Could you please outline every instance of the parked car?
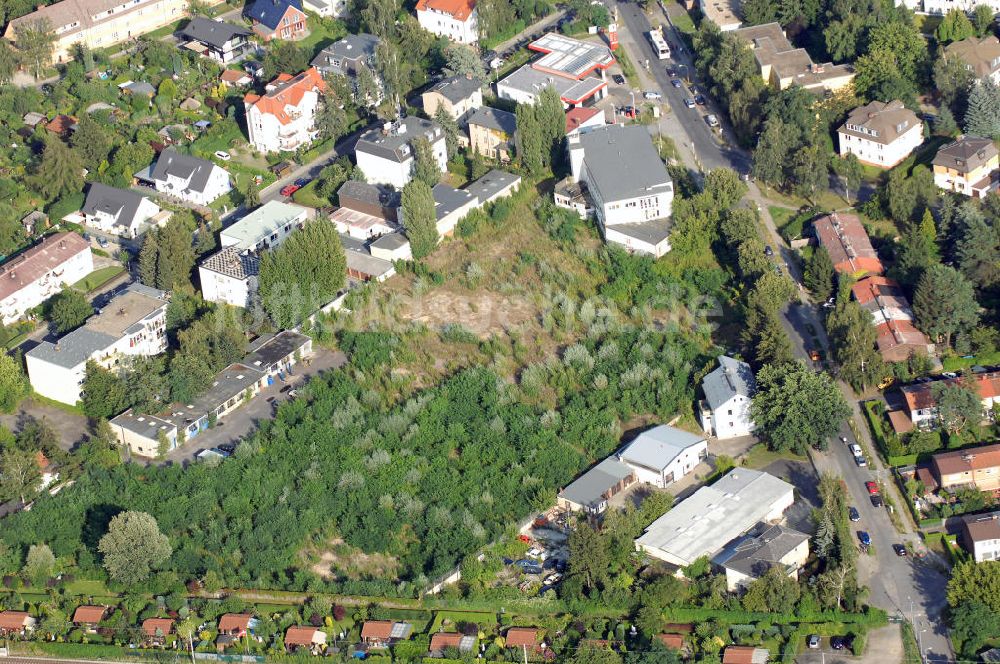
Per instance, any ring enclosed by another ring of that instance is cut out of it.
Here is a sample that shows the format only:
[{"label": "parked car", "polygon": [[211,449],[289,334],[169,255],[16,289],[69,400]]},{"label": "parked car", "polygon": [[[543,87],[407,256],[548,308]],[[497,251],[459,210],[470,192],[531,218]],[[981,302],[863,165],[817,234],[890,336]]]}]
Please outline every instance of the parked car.
[{"label": "parked car", "polygon": [[815,362],[819,362],[821,359],[821,355],[819,351],[815,349],[811,349],[808,351],[808,355],[811,361]]},{"label": "parked car", "polygon": [[853,507],[849,507],[849,520],[852,522],[859,522],[861,519],[859,511],[855,507],[851,506]]},{"label": "parked car", "polygon": [[638,116],[641,112],[638,107],[629,106],[625,106],[620,109],[620,113],[625,116],[630,118],[634,118]]},{"label": "parked car", "polygon": [[713,114],[709,114],[706,118],[706,121],[709,126],[713,128],[719,127],[720,124],[717,117]]},{"label": "parked car", "polygon": [[884,506],[884,503],[880,495],[876,495],[870,496],[870,501],[873,507],[880,508]]},{"label": "parked car", "polygon": [[685,98],[684,102],[685,106],[689,109],[694,109],[696,106],[695,100],[693,98],[687,97],[689,98]]},{"label": "parked car", "polygon": [[867,547],[871,545],[871,539],[870,534],[866,531],[857,531],[857,536],[861,545],[864,547]]},{"label": "parked car", "polygon": [[818,634],[813,634],[808,637],[808,647],[811,649],[819,649],[821,640]]},{"label": "parked car", "polygon": [[288,185],[287,185],[280,190],[280,195],[286,197],[292,196],[293,194],[301,188],[298,184],[293,183]]},{"label": "parked car", "polygon": [[892,547],[896,555],[900,557],[907,557],[907,551],[906,547],[902,544],[897,543],[892,545]]},{"label": "parked car", "polygon": [[768,257],[772,257],[774,252],[773,251],[772,247],[770,245],[766,245],[764,249],[764,255]]},{"label": "parked car", "polygon": [[311,182],[311,178],[300,178],[296,180],[294,184],[301,188],[301,187],[305,187],[307,185]]},{"label": "parked car", "polygon": [[666,68],[666,72],[668,76],[672,78],[677,76],[676,70],[672,67],[671,66],[667,66]]},{"label": "parked car", "polygon": [[292,388],[290,385],[286,385],[280,389],[280,393],[286,393],[292,390]]},{"label": "parked car", "polygon": [[878,485],[873,481],[865,481],[865,486],[870,496],[874,496],[879,494]]},{"label": "parked car", "polygon": [[697,94],[694,99],[696,104],[699,105],[704,105],[706,104],[706,100],[704,96],[700,94]]},{"label": "parked car", "polygon": [[671,80],[671,83],[674,88],[678,88],[678,89],[682,87],[682,82],[678,79],[675,78]]},{"label": "parked car", "polygon": [[615,83],[619,85],[626,85],[626,79],[620,74],[615,74],[611,77]]},{"label": "parked car", "polygon": [[648,100],[662,100],[662,94],[656,91],[644,91],[643,97]]},{"label": "parked car", "polygon": [[217,158],[224,161],[228,161],[231,159],[231,155],[227,152],[223,151],[216,151],[213,155]]},{"label": "parked car", "polygon": [[834,636],[830,638],[830,645],[832,649],[837,650],[842,650],[849,646],[850,642],[848,637],[840,636]]}]

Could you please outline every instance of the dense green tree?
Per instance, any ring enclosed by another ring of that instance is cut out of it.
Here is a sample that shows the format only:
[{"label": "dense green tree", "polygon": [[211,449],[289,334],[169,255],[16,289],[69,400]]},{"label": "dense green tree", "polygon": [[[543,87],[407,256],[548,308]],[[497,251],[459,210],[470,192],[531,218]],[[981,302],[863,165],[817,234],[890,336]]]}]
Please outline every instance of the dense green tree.
[{"label": "dense green tree", "polygon": [[447,111],[443,105],[439,105],[434,116],[434,120],[442,127],[446,141],[446,148],[449,158],[454,157],[457,153],[459,136],[460,132],[458,124],[454,117]]},{"label": "dense green tree", "polygon": [[30,180],[33,187],[49,200],[55,200],[62,195],[79,192],[83,186],[83,165],[79,155],[58,138],[54,137],[47,138],[41,159],[34,174]]},{"label": "dense green tree", "polygon": [[0,452],[0,500],[5,502],[16,499],[23,505],[27,503],[37,490],[40,474],[35,450],[24,450],[12,446]]},{"label": "dense green tree", "polygon": [[745,24],[750,25],[760,25],[775,22],[777,18],[777,7],[773,0],[747,0],[741,4],[741,10]]},{"label": "dense green tree", "polygon": [[391,102],[392,117],[399,117],[401,101],[405,95],[407,86],[403,63],[403,58],[398,47],[392,42],[383,38],[376,47],[375,58],[375,64],[385,91],[385,99]]},{"label": "dense green tree", "polygon": [[996,224],[992,226],[987,224],[982,214],[975,211],[964,216],[962,225],[958,230],[958,240],[955,247],[955,254],[958,260],[958,267],[969,280],[979,288],[988,288],[1000,282],[1000,225]]},{"label": "dense green tree", "polygon": [[383,41],[391,40],[396,37],[397,28],[396,24],[401,8],[399,0],[367,0],[363,5],[360,15],[363,24],[368,31],[379,37]]},{"label": "dense green tree", "polygon": [[971,37],[975,34],[976,30],[966,13],[960,9],[951,9],[944,17],[935,32],[935,36],[940,44],[945,45],[955,41],[960,41]]},{"label": "dense green tree", "polygon": [[830,169],[840,178],[845,190],[845,197],[850,203],[851,195],[851,191],[855,192],[856,197],[864,174],[862,165],[853,153],[849,153],[842,158],[832,157],[830,164]]},{"label": "dense green tree", "polygon": [[602,586],[607,577],[609,564],[609,553],[607,547],[607,540],[589,524],[582,524],[571,532],[568,544],[570,556],[569,575],[580,577],[586,589],[592,590]]},{"label": "dense green tree", "polygon": [[317,180],[315,190],[317,194],[329,200],[335,204],[340,203],[336,197],[337,192],[340,188],[350,177],[350,162],[344,163],[341,159],[325,167],[321,170]]},{"label": "dense green tree", "polygon": [[914,288],[926,270],[937,262],[937,247],[921,229],[921,224],[910,222],[906,226],[898,244],[896,260],[890,270],[891,275],[900,282]]},{"label": "dense green tree", "polygon": [[310,51],[290,41],[276,40],[266,51],[263,59],[264,79],[268,81],[272,80],[282,73],[286,73],[293,76],[303,71],[309,67],[311,56]]},{"label": "dense green tree", "polygon": [[915,98],[916,84],[905,75],[900,65],[899,58],[894,51],[888,49],[872,50],[856,60],[855,67],[854,89],[859,96],[868,101],[884,99],[902,99],[909,102]]},{"label": "dense green tree", "polygon": [[865,29],[868,27],[865,18],[861,14],[849,13],[841,18],[830,22],[823,32],[826,49],[833,61],[837,63],[854,60],[859,55]]},{"label": "dense green tree", "polygon": [[603,648],[589,645],[584,645],[578,649],[568,660],[573,664],[622,664],[622,660],[621,655],[614,651],[607,648]]},{"label": "dense green tree", "polygon": [[957,433],[969,426],[978,424],[983,418],[983,408],[977,387],[973,384],[968,384],[961,382],[952,383],[938,380],[931,385],[931,392],[937,406],[937,414],[943,428],[950,433]]},{"label": "dense green tree", "polygon": [[950,606],[954,610],[962,606],[976,603],[985,605],[995,614],[1000,614],[1000,561],[987,561],[979,563],[969,560],[954,566],[947,589],[947,599]]},{"label": "dense green tree", "polygon": [[934,129],[937,134],[945,136],[954,136],[958,131],[958,126],[954,115],[948,106],[942,106],[934,121]]},{"label": "dense green tree", "polygon": [[88,113],[79,119],[78,125],[71,138],[71,143],[74,150],[79,154],[84,166],[91,172],[96,172],[108,158],[112,145],[112,140],[102,124],[96,120]]},{"label": "dense green tree", "polygon": [[161,533],[154,517],[144,512],[128,511],[119,514],[111,519],[107,532],[100,540],[98,548],[103,557],[104,566],[112,579],[127,586],[145,581],[155,569],[161,566],[171,554],[172,548],[167,537]]},{"label": "dense green tree", "polygon": [[778,451],[789,450],[804,454],[809,446],[825,450],[829,437],[835,434],[843,422],[850,414],[850,410],[843,396],[827,374],[814,372],[799,362],[791,364],[764,366],[757,374],[757,392],[751,403],[751,416],[757,427],[757,433],[764,438],[770,448]]},{"label": "dense green tree", "polygon": [[475,48],[464,44],[453,43],[444,48],[445,66],[443,72],[448,76],[471,77],[483,81],[486,77],[486,69],[480,57]]},{"label": "dense green tree", "polygon": [[959,654],[970,660],[974,660],[982,646],[992,637],[1000,633],[1000,614],[985,604],[977,601],[960,602],[952,609],[950,621],[951,625],[951,636],[955,640]]},{"label": "dense green tree", "polygon": [[315,125],[320,137],[325,140],[337,141],[349,132],[350,126],[349,119],[345,107],[346,101],[336,97],[331,87],[328,85],[321,105],[316,115]]},{"label": "dense green tree", "polygon": [[190,285],[190,279],[196,258],[192,243],[193,219],[189,213],[175,213],[163,228],[149,230],[144,234],[143,243],[139,257],[139,268],[140,280],[146,285],[170,291],[185,285]]},{"label": "dense green tree", "polygon": [[796,605],[800,595],[800,589],[797,581],[787,575],[781,566],[770,566],[763,575],[749,583],[741,600],[744,610],[754,612],[765,612],[778,613]]},{"label": "dense green tree", "polygon": [[412,174],[414,179],[425,183],[428,187],[432,187],[440,181],[442,173],[438,162],[434,154],[433,149],[429,141],[423,137],[419,137],[412,140],[412,145],[414,154]]},{"label": "dense green tree", "polygon": [[833,295],[835,274],[834,266],[826,249],[818,246],[809,259],[803,274],[803,281],[805,286],[813,295],[816,300],[824,302]]},{"label": "dense green tree", "polygon": [[772,365],[777,366],[793,362],[794,356],[791,340],[781,323],[777,314],[771,313],[761,313],[756,325],[747,328],[752,335],[752,351],[756,366]]},{"label": "dense green tree", "polygon": [[995,138],[1000,138],[1000,88],[990,79],[986,77],[972,85],[968,97],[968,102],[963,125],[966,133],[971,135]]},{"label": "dense green tree", "polygon": [[638,651],[630,651],[625,653],[625,664],[681,664],[684,660],[681,655],[680,651],[666,646],[659,638],[654,638],[650,641],[649,645]]},{"label": "dense green tree", "polygon": [[332,300],[344,285],[346,278],[346,258],[340,238],[334,225],[326,219],[317,219],[290,235],[278,248],[265,253],[260,261],[259,293],[265,309],[278,328],[290,328],[301,322],[303,318]]},{"label": "dense green tree", "polygon": [[82,325],[94,312],[92,305],[83,293],[72,288],[66,288],[49,299],[45,306],[47,319],[52,322],[58,335],[62,335]]},{"label": "dense green tree", "polygon": [[42,585],[54,574],[56,565],[56,559],[50,547],[45,544],[34,544],[29,547],[23,571],[26,577],[33,583],[38,586]]},{"label": "dense green tree", "polygon": [[771,314],[775,314],[791,300],[795,292],[795,284],[783,273],[779,274],[772,270],[768,270],[757,280],[747,296],[747,307],[757,307]]},{"label": "dense green tree", "polygon": [[765,122],[764,130],[753,153],[753,172],[755,178],[773,186],[783,186],[785,182],[785,168],[791,153],[795,146],[794,135],[780,118],[772,117]]},{"label": "dense green tree", "polygon": [[260,188],[253,179],[248,179],[243,191],[243,204],[247,209],[251,209],[261,205],[260,192]]},{"label": "dense green tree", "polygon": [[933,80],[936,88],[945,104],[949,106],[951,110],[963,112],[968,94],[975,77],[974,73],[967,67],[963,59],[956,54],[948,55],[943,54],[934,62],[933,73]]},{"label": "dense green tree", "polygon": [[858,303],[850,298],[850,291],[845,287],[838,297],[837,304],[828,317],[826,323],[828,335],[832,343],[832,356],[838,367],[839,377],[850,385],[856,392],[861,393],[869,386],[877,384],[885,376],[885,366],[876,347],[877,331],[871,314]]},{"label": "dense green tree", "polygon": [[411,244],[411,251],[414,259],[419,260],[425,257],[435,249],[439,240],[439,235],[437,230],[434,200],[430,187],[422,181],[414,179],[403,188],[401,199],[404,229]]},{"label": "dense green tree", "polygon": [[517,19],[516,12],[513,3],[503,0],[482,0],[481,4],[477,2],[478,24],[480,37],[490,39],[505,32]]},{"label": "dense green tree", "polygon": [[977,37],[982,37],[988,34],[995,18],[995,11],[991,6],[979,4],[975,7],[972,18],[972,22]]},{"label": "dense green tree", "polygon": [[15,42],[19,53],[19,60],[25,66],[35,79],[39,79],[52,62],[57,37],[50,21],[46,18],[21,23],[14,27]]},{"label": "dense green tree", "polygon": [[88,360],[85,368],[84,381],[81,387],[82,396],[81,403],[84,414],[93,419],[109,419],[121,413],[129,407],[129,395],[125,384],[119,376],[101,367],[92,360]]},{"label": "dense green tree", "polygon": [[13,78],[18,66],[18,54],[8,41],[4,40],[0,40],[0,84],[5,84],[10,82]]},{"label": "dense green tree", "polygon": [[940,340],[950,347],[952,338],[955,333],[968,330],[975,326],[979,319],[979,306],[975,299],[972,285],[963,275],[953,268],[942,264],[937,264],[928,268],[921,277],[916,288],[913,301],[913,307],[917,326],[934,341]]},{"label": "dense green tree", "polygon": [[5,353],[0,353],[0,413],[11,413],[16,409],[20,402],[29,393],[29,384],[21,368],[19,361]]},{"label": "dense green tree", "polygon": [[139,278],[142,283],[148,286],[155,287],[157,282],[157,265],[159,253],[158,238],[158,234],[155,229],[150,229],[144,235],[138,261]]}]

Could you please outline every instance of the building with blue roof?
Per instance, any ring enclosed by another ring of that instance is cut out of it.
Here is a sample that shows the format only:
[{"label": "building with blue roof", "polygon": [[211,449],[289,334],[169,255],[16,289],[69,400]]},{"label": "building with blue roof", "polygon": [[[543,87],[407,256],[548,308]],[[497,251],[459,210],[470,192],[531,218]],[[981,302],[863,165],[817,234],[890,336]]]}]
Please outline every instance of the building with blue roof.
[{"label": "building with blue roof", "polygon": [[299,40],[308,34],[306,19],[301,0],[256,0],[244,7],[244,16],[252,22],[253,31],[266,41],[278,38],[285,40]]}]

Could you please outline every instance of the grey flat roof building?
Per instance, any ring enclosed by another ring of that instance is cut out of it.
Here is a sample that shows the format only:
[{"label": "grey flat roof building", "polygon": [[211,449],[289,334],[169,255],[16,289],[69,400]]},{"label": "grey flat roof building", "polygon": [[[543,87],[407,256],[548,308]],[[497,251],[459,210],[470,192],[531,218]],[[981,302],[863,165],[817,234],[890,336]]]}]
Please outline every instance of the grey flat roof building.
[{"label": "grey flat roof building", "polygon": [[520,176],[494,169],[482,177],[465,187],[465,191],[478,198],[481,205],[491,201],[498,195],[511,187],[519,184],[521,180]]},{"label": "grey flat roof building", "polygon": [[309,337],[290,330],[286,330],[270,336],[263,336],[254,341],[248,349],[248,353],[244,359],[243,364],[257,369],[266,368],[287,357],[305,346],[309,341]]},{"label": "grey flat roof building", "polygon": [[664,218],[643,222],[639,222],[620,224],[616,224],[608,227],[605,231],[612,231],[626,235],[640,241],[652,244],[657,244],[669,238],[672,227],[672,223],[670,219]]},{"label": "grey flat roof building", "polygon": [[[672,181],[659,155],[645,126],[608,125],[580,132],[578,142],[584,151],[584,163],[590,175],[588,183],[590,187],[598,189],[599,198],[606,202],[649,196],[672,189]],[[571,155],[576,146],[571,144]]]},{"label": "grey flat roof building", "polygon": [[341,241],[344,248],[348,272],[354,272],[366,275],[374,280],[394,270],[392,263],[383,259],[373,256],[363,242],[344,234],[340,234]]},{"label": "grey flat roof building", "polygon": [[433,187],[432,192],[435,203],[435,210],[438,221],[442,219],[470,203],[476,204],[477,198],[466,190],[460,190],[443,183],[438,183]]},{"label": "grey flat roof building", "polygon": [[410,242],[403,233],[397,232],[385,234],[372,241],[369,246],[392,251],[401,248]]},{"label": "grey flat roof building", "polygon": [[716,561],[725,567],[752,578],[759,578],[772,566],[782,565],[781,560],[810,537],[796,530],[779,525],[773,525],[764,530],[760,535],[746,539],[735,546],[731,553],[727,552],[727,558]]}]

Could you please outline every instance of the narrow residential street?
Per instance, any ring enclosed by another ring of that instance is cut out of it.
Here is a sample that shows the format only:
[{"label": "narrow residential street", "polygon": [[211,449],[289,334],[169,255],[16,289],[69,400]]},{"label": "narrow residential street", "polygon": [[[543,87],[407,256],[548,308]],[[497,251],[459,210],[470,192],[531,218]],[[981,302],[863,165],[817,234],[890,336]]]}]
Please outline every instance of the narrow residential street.
[{"label": "narrow residential street", "polygon": [[[865,481],[876,481],[897,507],[905,510],[905,504],[874,449],[856,397],[850,387],[837,381],[852,409],[855,427],[872,461],[869,468],[859,468],[845,445],[839,441],[832,442],[828,451],[810,454],[818,474],[829,473],[843,477],[852,501],[863,517],[855,529],[868,531],[874,543],[872,556],[863,556],[859,562],[859,580],[871,588],[870,603],[895,615],[901,615],[913,624],[929,662],[951,662],[953,656],[942,614],[947,579],[944,562],[931,553],[921,560],[913,556],[896,557],[891,544],[902,543],[918,544],[919,536],[911,530],[907,514],[900,515],[906,534],[899,535],[885,508],[873,508],[864,485]],[[650,61],[649,73],[674,113],[664,121],[675,122],[687,137],[677,148],[689,150],[700,171],[726,166],[742,173],[750,171],[750,157],[747,152],[735,146],[718,142],[698,111],[684,107],[685,90],[671,85],[665,66],[683,64],[689,76],[694,76],[691,54],[674,52],[670,61],[657,61],[646,39],[651,23],[650,14],[669,23],[669,17],[659,7],[644,13],[636,4],[619,2],[619,39],[640,70],[648,57]],[[766,242],[775,248],[778,261],[799,287],[797,298],[785,308],[783,322],[793,343],[796,356],[808,364],[813,336],[822,350],[828,358],[830,346],[817,309],[809,300],[791,248],[782,240],[769,213],[767,200],[757,186],[751,182],[746,200],[759,210]],[[671,23],[665,31],[669,40],[676,44],[683,43]],[[845,422],[839,435],[853,442],[856,436]],[[723,136],[732,136],[731,129],[723,126]],[[699,93],[705,90],[696,83]]]}]

